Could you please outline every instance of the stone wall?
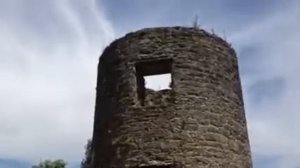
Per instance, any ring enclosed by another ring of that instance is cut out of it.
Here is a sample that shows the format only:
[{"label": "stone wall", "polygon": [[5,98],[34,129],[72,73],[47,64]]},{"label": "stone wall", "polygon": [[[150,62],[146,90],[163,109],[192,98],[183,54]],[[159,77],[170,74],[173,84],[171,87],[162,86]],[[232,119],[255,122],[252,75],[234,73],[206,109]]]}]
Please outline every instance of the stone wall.
[{"label": "stone wall", "polygon": [[[159,168],[170,167],[176,163],[187,168],[251,168],[252,164],[245,117],[240,80],[239,78],[237,58],[233,49],[222,39],[203,30],[181,27],[163,27],[161,28],[150,28],[131,33],[115,41],[107,47],[100,58],[98,69],[98,75],[96,105],[94,123],[93,146],[93,163],[95,168],[114,168],[155,167]],[[171,72],[172,77],[171,90],[154,91],[144,87],[143,76],[151,74],[157,74]]]}]

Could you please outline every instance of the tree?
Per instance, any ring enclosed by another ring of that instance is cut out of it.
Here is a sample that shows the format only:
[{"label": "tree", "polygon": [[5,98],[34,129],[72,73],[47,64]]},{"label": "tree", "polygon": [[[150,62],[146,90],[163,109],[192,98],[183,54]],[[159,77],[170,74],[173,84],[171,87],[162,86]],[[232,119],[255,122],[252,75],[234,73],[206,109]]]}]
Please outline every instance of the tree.
[{"label": "tree", "polygon": [[198,29],[200,29],[200,25],[198,23],[198,16],[196,15],[194,20],[193,23],[193,28]]},{"label": "tree", "polygon": [[82,161],[81,164],[81,168],[91,168],[92,154],[92,141],[93,140],[89,139],[85,147],[85,157]]},{"label": "tree", "polygon": [[59,159],[57,160],[52,161],[50,160],[46,160],[41,162],[37,165],[32,166],[32,168],[65,168],[67,164],[64,160]]}]

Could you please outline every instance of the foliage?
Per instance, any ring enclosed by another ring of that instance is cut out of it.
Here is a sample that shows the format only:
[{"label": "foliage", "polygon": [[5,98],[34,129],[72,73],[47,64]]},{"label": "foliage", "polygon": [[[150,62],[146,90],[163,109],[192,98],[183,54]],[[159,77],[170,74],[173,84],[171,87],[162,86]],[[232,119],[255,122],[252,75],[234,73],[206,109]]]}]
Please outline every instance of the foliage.
[{"label": "foliage", "polygon": [[57,160],[52,161],[50,160],[46,160],[41,162],[37,165],[32,166],[32,168],[65,168],[67,164],[64,160],[59,159]]},{"label": "foliage", "polygon": [[85,157],[82,161],[81,164],[81,168],[91,168],[92,154],[92,141],[93,140],[89,139],[85,147]]},{"label": "foliage", "polygon": [[198,23],[198,16],[196,15],[194,20],[193,23],[193,28],[198,29],[200,29],[200,25]]}]

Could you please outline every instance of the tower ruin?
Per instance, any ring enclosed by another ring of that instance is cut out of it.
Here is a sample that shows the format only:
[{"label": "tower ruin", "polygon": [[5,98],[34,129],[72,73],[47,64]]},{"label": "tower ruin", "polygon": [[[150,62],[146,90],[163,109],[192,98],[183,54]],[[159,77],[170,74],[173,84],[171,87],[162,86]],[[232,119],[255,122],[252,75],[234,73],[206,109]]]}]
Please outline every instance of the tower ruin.
[{"label": "tower ruin", "polygon": [[[94,168],[237,168],[251,168],[252,164],[240,81],[236,54],[228,43],[215,35],[196,28],[178,27],[160,27],[143,29],[126,35],[110,44],[104,51],[99,62],[93,138],[92,147],[93,147],[92,162]],[[165,74],[171,74],[170,89],[155,91],[145,87],[145,77],[150,75]]]}]

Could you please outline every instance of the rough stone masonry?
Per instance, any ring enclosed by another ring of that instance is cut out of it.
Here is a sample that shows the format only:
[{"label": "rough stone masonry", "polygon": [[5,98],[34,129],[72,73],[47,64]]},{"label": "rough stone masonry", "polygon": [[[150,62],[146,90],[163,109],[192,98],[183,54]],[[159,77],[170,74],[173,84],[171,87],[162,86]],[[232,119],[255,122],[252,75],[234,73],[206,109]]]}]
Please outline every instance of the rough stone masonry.
[{"label": "rough stone masonry", "polygon": [[[104,51],[99,62],[93,138],[92,147],[92,162],[93,168],[251,168],[252,164],[240,80],[238,70],[237,58],[235,52],[227,42],[216,36],[198,28],[176,27],[161,27],[159,28],[149,28],[130,33],[121,38],[114,41]],[[171,74],[170,89],[155,91],[145,87],[145,75]]]}]

